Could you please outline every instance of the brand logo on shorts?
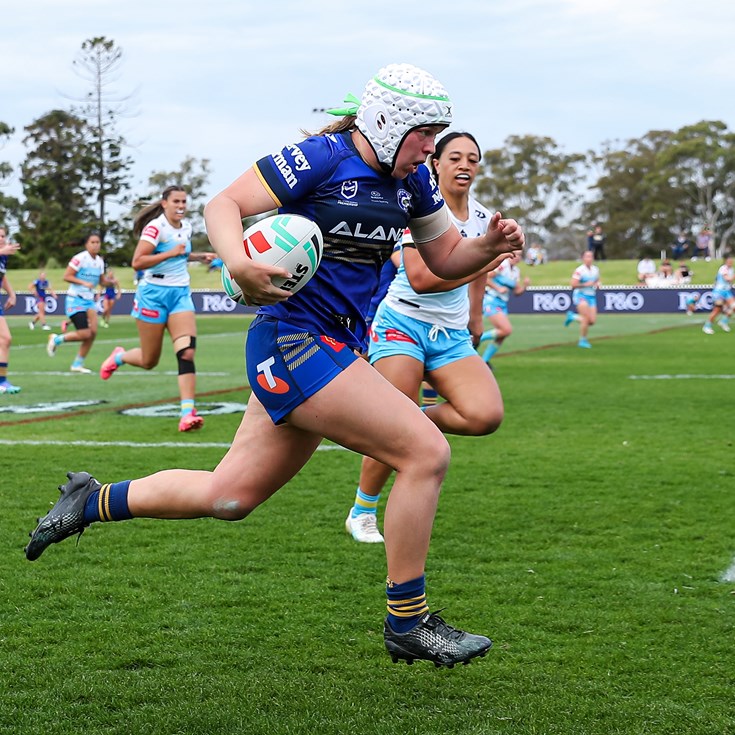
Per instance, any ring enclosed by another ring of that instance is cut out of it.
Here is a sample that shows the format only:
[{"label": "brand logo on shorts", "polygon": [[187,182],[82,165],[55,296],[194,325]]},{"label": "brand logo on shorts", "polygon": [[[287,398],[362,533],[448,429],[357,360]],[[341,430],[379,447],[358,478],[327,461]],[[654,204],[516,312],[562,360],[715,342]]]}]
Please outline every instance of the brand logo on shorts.
[{"label": "brand logo on shorts", "polygon": [[322,342],[332,348],[334,351],[339,352],[347,346],[331,337],[325,335],[321,335],[320,338]]},{"label": "brand logo on shorts", "polygon": [[396,329],[390,328],[386,329],[385,336],[386,341],[407,342],[414,344],[417,344],[416,341],[409,336],[402,332]]},{"label": "brand logo on shorts", "polygon": [[141,315],[151,318],[159,318],[160,314],[159,310],[144,308],[140,309]]},{"label": "brand logo on shorts", "polygon": [[290,386],[283,380],[274,375],[271,369],[275,362],[275,358],[271,356],[256,366],[257,374],[257,381],[259,386],[270,393],[279,394],[285,394],[290,390]]}]

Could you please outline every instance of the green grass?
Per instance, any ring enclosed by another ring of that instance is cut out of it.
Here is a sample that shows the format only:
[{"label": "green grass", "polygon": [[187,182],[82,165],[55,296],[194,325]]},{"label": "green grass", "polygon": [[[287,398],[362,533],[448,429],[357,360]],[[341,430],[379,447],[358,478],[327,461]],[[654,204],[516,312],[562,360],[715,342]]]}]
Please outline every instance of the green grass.
[{"label": "green grass", "polygon": [[[593,350],[579,350],[558,317],[515,316],[515,332],[494,362],[506,405],[505,423],[492,438],[450,437],[454,456],[441,498],[428,565],[429,601],[453,622],[492,636],[496,646],[484,660],[448,672],[429,665],[393,665],[381,647],[385,567],[382,549],[355,545],[341,529],[359,471],[359,457],[345,451],[318,451],[304,471],[245,522],[139,520],[91,528],[28,564],[21,551],[34,519],[53,499],[67,469],[87,469],[107,481],[172,467],[213,468],[240,420],[237,414],[210,416],[199,435],[177,435],[175,418],[138,418],[118,412],[126,405],[164,401],[176,395],[171,350],[152,374],[123,369],[105,384],[94,376],[52,375],[69,366],[71,348],[49,360],[43,349],[44,335],[12,316],[11,373],[24,392],[0,398],[0,408],[85,397],[106,403],[38,422],[42,414],[0,414],[0,442],[40,442],[5,446],[0,502],[0,734],[227,733],[594,735],[708,735],[735,732],[732,703],[735,582],[720,581],[735,556],[731,380],[711,376],[734,375],[735,338],[721,332],[705,338],[696,321],[677,315],[603,315],[592,332]],[[240,318],[199,318],[200,402],[245,401]],[[88,361],[95,368],[115,343],[133,344],[133,321],[119,317],[101,336]],[[108,446],[122,440],[139,444],[170,441],[181,447]],[[664,374],[678,379],[631,379]]]},{"label": "green grass", "polygon": [[[543,266],[531,267],[521,264],[522,274],[531,278],[531,286],[568,286],[573,272],[579,261],[551,261]],[[637,286],[637,260],[608,260],[600,263],[602,285],[626,285]],[[207,268],[199,264],[194,264],[190,268],[193,289],[221,290],[219,271],[208,272]],[[709,262],[699,260],[689,264],[693,272],[693,283],[701,285],[712,285],[721,261],[714,259]],[[30,283],[37,277],[39,271],[31,269],[12,269],[7,272],[15,291],[27,291]],[[134,289],[134,270],[119,267],[114,269],[122,288],[130,290]],[[65,290],[63,279],[64,269],[48,269],[47,276],[53,288],[60,290]]]}]

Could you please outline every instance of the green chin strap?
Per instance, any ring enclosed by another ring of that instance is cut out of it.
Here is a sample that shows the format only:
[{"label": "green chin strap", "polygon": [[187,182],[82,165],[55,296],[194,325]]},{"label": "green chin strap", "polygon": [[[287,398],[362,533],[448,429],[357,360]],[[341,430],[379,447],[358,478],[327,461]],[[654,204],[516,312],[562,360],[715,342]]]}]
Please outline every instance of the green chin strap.
[{"label": "green chin strap", "polygon": [[325,110],[325,113],[336,116],[349,116],[347,115],[356,116],[361,101],[355,96],[351,94],[347,94],[343,101],[349,106],[338,108],[333,108]]}]

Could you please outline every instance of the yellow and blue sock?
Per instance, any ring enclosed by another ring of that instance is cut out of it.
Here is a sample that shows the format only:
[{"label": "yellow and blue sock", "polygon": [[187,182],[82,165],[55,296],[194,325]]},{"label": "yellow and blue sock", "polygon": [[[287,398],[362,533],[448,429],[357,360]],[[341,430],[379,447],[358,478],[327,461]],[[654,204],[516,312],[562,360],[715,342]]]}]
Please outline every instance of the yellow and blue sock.
[{"label": "yellow and blue sock", "polygon": [[422,406],[424,407],[436,405],[438,400],[438,393],[434,388],[425,386],[422,389]]},{"label": "yellow and blue sock", "polygon": [[397,584],[388,579],[386,584],[387,604],[387,620],[392,630],[400,634],[407,632],[417,625],[422,616],[429,610],[426,600],[425,587],[425,574],[418,578]]},{"label": "yellow and blue sock", "polygon": [[195,404],[194,399],[181,399],[180,417],[182,418],[194,412]]},{"label": "yellow and blue sock", "polygon": [[0,362],[0,384],[7,382],[7,378],[8,364],[7,362]]},{"label": "yellow and blue sock", "polygon": [[127,500],[130,480],[109,484],[103,484],[99,491],[92,492],[85,503],[84,518],[85,524],[96,522],[122,521],[133,517],[129,510]]},{"label": "yellow and blue sock", "polygon": [[378,504],[380,497],[380,492],[376,495],[369,495],[365,493],[358,486],[356,493],[355,499],[351,513],[351,517],[355,517],[361,514],[368,513],[376,514]]}]

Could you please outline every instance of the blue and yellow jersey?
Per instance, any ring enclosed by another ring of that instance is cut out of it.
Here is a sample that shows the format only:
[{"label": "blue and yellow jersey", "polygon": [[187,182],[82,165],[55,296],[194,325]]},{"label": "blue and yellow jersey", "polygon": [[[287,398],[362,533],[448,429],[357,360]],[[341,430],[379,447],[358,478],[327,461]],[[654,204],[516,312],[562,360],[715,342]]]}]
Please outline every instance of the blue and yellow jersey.
[{"label": "blue and yellow jersey", "polygon": [[327,335],[356,349],[363,349],[366,335],[365,315],[378,285],[380,271],[411,220],[434,213],[445,204],[425,165],[402,181],[372,169],[363,161],[347,132],[312,137],[259,160],[253,168],[279,207],[279,212],[301,215],[317,223],[323,233],[324,249],[320,267],[305,287],[282,303],[260,308],[259,312],[286,320],[309,331]]}]

